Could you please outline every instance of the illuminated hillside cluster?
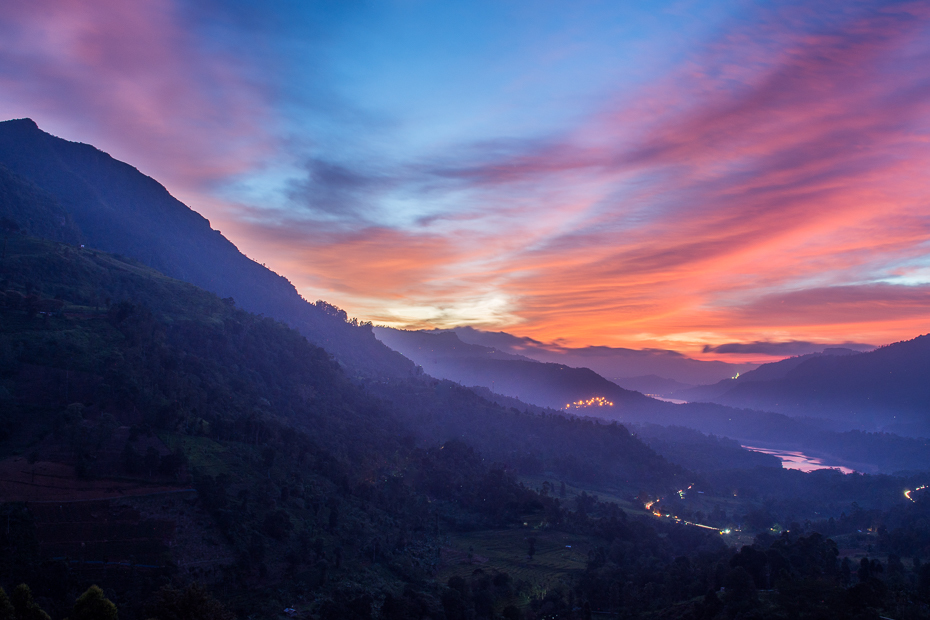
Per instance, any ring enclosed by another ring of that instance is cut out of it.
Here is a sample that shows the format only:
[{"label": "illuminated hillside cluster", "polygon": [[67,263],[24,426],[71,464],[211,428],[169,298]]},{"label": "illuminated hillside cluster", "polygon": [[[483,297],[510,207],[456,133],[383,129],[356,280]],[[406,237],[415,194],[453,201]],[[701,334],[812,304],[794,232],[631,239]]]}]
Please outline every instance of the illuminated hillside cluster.
[{"label": "illuminated hillside cluster", "polygon": [[595,407],[613,406],[614,403],[601,396],[597,396],[586,400],[579,400],[565,405],[564,410],[576,409],[581,409]]},{"label": "illuminated hillside cluster", "polygon": [[917,502],[912,496],[914,492],[915,493],[927,489],[930,485],[924,485],[912,490],[905,490],[904,493],[905,497],[912,502]]}]

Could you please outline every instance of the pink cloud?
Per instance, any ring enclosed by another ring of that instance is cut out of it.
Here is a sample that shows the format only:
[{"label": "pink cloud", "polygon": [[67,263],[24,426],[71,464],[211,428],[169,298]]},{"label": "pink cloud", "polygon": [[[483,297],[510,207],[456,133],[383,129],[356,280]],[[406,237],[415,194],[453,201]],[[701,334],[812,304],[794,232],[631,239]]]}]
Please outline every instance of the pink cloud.
[{"label": "pink cloud", "polygon": [[[577,344],[681,346],[698,352],[708,341],[813,340],[884,342],[914,336],[930,313],[918,304],[885,303],[885,299],[914,294],[886,284],[855,289],[875,300],[847,304],[841,312],[831,300],[842,285],[886,277],[898,263],[921,258],[930,220],[930,141],[930,77],[915,68],[930,65],[930,14],[917,4],[829,15],[829,27],[801,27],[816,9],[767,14],[751,27],[726,35],[705,54],[691,59],[680,71],[595,116],[571,134],[523,148],[515,146],[510,156],[499,157],[500,145],[489,145],[490,160],[482,161],[479,150],[463,163],[450,158],[433,169],[436,174],[473,192],[476,212],[489,224],[468,253],[469,262],[484,254],[485,272],[451,295],[469,295],[483,286],[503,286],[515,298],[516,333],[544,340],[563,337]],[[787,291],[803,291],[813,303],[783,315],[758,300],[775,298]],[[435,255],[444,272],[453,271],[461,256],[450,253]],[[816,319],[817,299],[822,299],[825,320]],[[513,224],[502,229],[489,223],[503,221]]]},{"label": "pink cloud", "polygon": [[[930,81],[930,11],[924,3],[783,5],[761,10],[749,22],[730,24],[717,41],[635,93],[624,92],[566,134],[520,143],[491,141],[370,175],[320,160],[304,194],[329,206],[326,215],[237,208],[212,200],[204,190],[215,182],[255,168],[271,151],[267,95],[250,78],[249,60],[237,54],[206,50],[171,0],[11,1],[0,4],[0,115],[33,117],[44,127],[67,137],[80,122],[82,140],[108,145],[107,150],[207,205],[243,248],[293,280],[301,290],[315,290],[363,318],[387,318],[379,309],[387,303],[462,308],[442,320],[468,319],[469,300],[480,300],[476,316],[510,316],[514,332],[548,342],[560,338],[575,345],[653,346],[701,352],[705,345],[723,342],[850,341],[882,343],[914,336],[930,316],[922,288],[874,284],[924,256],[930,221]],[[406,225],[378,222],[364,213],[392,192],[410,200],[453,204]],[[489,313],[486,305],[505,302],[507,312]]]},{"label": "pink cloud", "polygon": [[244,60],[219,51],[206,51],[195,39],[176,4],[170,0],[94,0],[10,0],[0,4],[0,85],[4,95],[0,110],[3,117],[31,116],[44,128],[64,137],[80,136],[81,140],[101,145],[118,158],[129,161],[178,189],[193,189],[254,166],[262,154],[267,154],[268,140],[260,125],[266,113],[262,91],[245,79]]}]

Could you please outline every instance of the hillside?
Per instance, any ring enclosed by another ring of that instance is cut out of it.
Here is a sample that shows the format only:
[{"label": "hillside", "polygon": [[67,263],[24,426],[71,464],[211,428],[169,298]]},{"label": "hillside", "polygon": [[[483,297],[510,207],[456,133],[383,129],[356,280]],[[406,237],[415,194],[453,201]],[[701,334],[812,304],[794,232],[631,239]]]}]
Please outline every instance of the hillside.
[{"label": "hillside", "polygon": [[736,386],[754,382],[778,380],[784,378],[792,370],[811,359],[826,355],[852,355],[860,353],[851,349],[839,348],[827,348],[823,352],[813,353],[786,358],[781,360],[760,365],[758,368],[742,373],[736,377],[724,379],[714,384],[695,386],[680,389],[672,393],[673,398],[694,402],[714,402]]},{"label": "hillside", "polygon": [[677,393],[676,397],[713,402],[731,406],[759,409],[792,415],[831,419],[854,428],[865,430],[881,430],[914,436],[930,437],[930,416],[927,408],[930,403],[930,385],[926,380],[926,368],[930,367],[930,336],[924,335],[908,341],[896,343],[865,353],[829,350],[824,353],[793,358],[765,365],[734,380]]},{"label": "hillside", "polygon": [[433,332],[396,330],[375,327],[376,337],[421,366],[431,376],[455,381],[466,386],[482,386],[493,392],[539,406],[559,410],[574,402],[601,396],[614,403],[614,411],[608,414],[589,412],[604,417],[620,418],[622,410],[631,407],[650,407],[650,399],[637,392],[624,389],[586,368],[574,368],[561,364],[538,362],[491,348],[462,342],[455,332]]},{"label": "hillside", "polygon": [[66,210],[62,207],[54,197],[0,164],[0,232],[7,234],[13,232],[22,232],[30,235],[78,245],[83,239],[81,233]]},{"label": "hillside", "polygon": [[[160,183],[90,145],[66,141],[41,131],[30,118],[0,122],[0,188],[0,216],[12,219],[19,227],[37,236],[74,243],[78,238],[89,247],[134,258],[164,274],[196,285],[224,298],[231,297],[246,310],[285,321],[359,374],[406,377],[414,366],[376,341],[367,326],[349,322],[344,312],[325,303],[312,304],[303,299],[289,281],[240,253],[220,232],[211,228],[209,221],[170,195]],[[47,223],[65,217],[65,232]],[[15,191],[17,200],[3,198]]]},{"label": "hillside", "polygon": [[[678,487],[688,477],[620,427],[504,409],[456,385],[424,378],[380,383],[383,401],[349,378],[326,353],[283,324],[239,309],[234,304],[126,258],[10,233],[0,271],[4,291],[0,304],[0,487],[6,502],[71,502],[70,515],[11,503],[0,506],[14,528],[0,537],[0,584],[18,576],[48,591],[84,588],[100,576],[96,567],[114,562],[122,609],[148,595],[118,567],[139,564],[153,585],[168,577],[194,578],[177,567],[189,565],[239,594],[229,599],[239,610],[259,610],[273,590],[283,588],[297,600],[301,588],[331,574],[317,594],[334,602],[380,583],[394,584],[425,579],[438,545],[433,528],[504,527],[554,509],[535,493],[517,484],[512,474],[545,474],[568,482],[593,483],[631,496],[644,489],[657,495]],[[52,586],[37,570],[62,553],[75,559]],[[373,553],[379,564],[377,577],[366,568]]]},{"label": "hillside", "polygon": [[[66,617],[76,596],[97,582],[127,620],[230,617],[179,614],[177,603],[194,594],[216,611],[215,596],[240,617],[276,617],[287,606],[299,617],[325,620],[575,616],[579,602],[596,611],[631,616],[659,612],[690,616],[702,613],[701,594],[740,577],[739,558],[725,543],[750,540],[774,525],[835,514],[837,521],[795,526],[767,562],[778,568],[779,554],[825,547],[815,527],[855,532],[862,508],[877,513],[902,504],[901,485],[916,488],[924,476],[899,479],[877,476],[806,475],[771,467],[772,459],[745,453],[736,443],[675,430],[652,437],[656,446],[702,474],[669,463],[620,424],[517,409],[513,400],[506,409],[453,382],[418,376],[359,380],[292,328],[124,256],[30,237],[7,226],[0,265],[0,523],[0,584],[9,591],[20,582],[29,582],[42,606],[57,618]],[[633,395],[613,413],[645,420],[694,416],[725,425],[736,410],[718,406],[676,406]],[[11,211],[21,232],[43,227],[42,219],[20,224],[33,208],[55,215],[53,201],[13,176],[24,197]],[[552,384],[579,369],[517,359],[489,361],[546,367]],[[780,574],[786,589],[804,583],[806,564],[800,560]],[[887,595],[888,606],[913,595],[906,583]],[[812,600],[841,586],[830,581],[810,595]],[[890,544],[897,531],[868,538]],[[208,583],[210,593],[187,586],[196,581]],[[722,605],[735,614],[740,607],[728,597]],[[623,599],[609,592],[623,579]],[[769,608],[797,604],[771,598]],[[835,562],[810,569],[835,572]]]},{"label": "hillside", "polygon": [[659,349],[633,349],[603,346],[569,347],[551,343],[543,343],[527,337],[520,337],[504,332],[492,332],[480,330],[469,326],[462,326],[452,329],[464,343],[495,348],[503,353],[516,354],[539,361],[592,369],[603,377],[616,378],[639,377],[652,374],[662,378],[691,385],[708,384],[756,367],[756,364],[735,364],[719,361],[707,361],[690,358],[676,351]]},{"label": "hillside", "polygon": [[[464,343],[452,332],[404,331],[375,327],[376,335],[422,366],[428,373],[468,386],[480,386],[484,389],[542,407],[564,410],[566,404],[600,395],[613,402],[613,406],[570,407],[569,412],[627,425],[683,427],[757,446],[801,451],[834,460],[857,471],[888,472],[924,469],[930,460],[930,445],[924,440],[886,433],[860,432],[848,420],[834,421],[812,417],[800,418],[759,408],[746,408],[707,402],[672,404],[623,389],[588,369],[573,368],[558,364],[528,361],[492,348]],[[749,381],[754,377],[785,377],[806,362],[824,355],[815,354],[766,365],[726,383],[703,387],[716,388],[740,381]],[[698,442],[697,448],[679,446],[675,448],[703,453],[688,461],[677,460],[674,450],[661,450],[665,456],[690,468],[705,469],[700,463],[714,461],[713,453],[723,446]],[[480,436],[479,445],[499,446],[498,438],[491,433]],[[730,463],[751,462],[746,456],[734,453],[721,461]],[[497,428],[483,419],[467,432],[470,438],[476,428]],[[830,350],[829,356],[859,357],[844,350]],[[417,421],[417,427],[429,428],[437,424],[438,419]],[[391,399],[400,397],[382,384],[377,389]],[[464,431],[443,423],[456,436]],[[609,471],[614,467],[603,459],[600,466]],[[404,402],[415,403],[418,399],[402,397]],[[573,459],[586,450],[580,447]],[[522,438],[522,431],[513,435]]]}]

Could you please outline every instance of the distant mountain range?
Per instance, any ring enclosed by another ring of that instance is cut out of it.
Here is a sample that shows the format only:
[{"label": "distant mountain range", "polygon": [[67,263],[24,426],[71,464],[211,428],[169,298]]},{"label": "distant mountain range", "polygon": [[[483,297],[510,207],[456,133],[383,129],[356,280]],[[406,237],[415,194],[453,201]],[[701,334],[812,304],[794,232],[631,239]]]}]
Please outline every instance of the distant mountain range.
[{"label": "distant mountain range", "polygon": [[[543,407],[565,409],[568,404],[598,396],[613,402],[617,411],[630,407],[648,407],[652,401],[638,392],[627,390],[607,380],[588,368],[575,368],[561,364],[540,362],[521,356],[501,352],[493,348],[462,342],[455,332],[410,331],[375,327],[375,335],[386,344],[421,366],[430,376],[452,380],[467,386],[482,386],[494,392]],[[579,411],[596,415],[594,411]]]},{"label": "distant mountain range", "polygon": [[695,386],[652,374],[640,376],[628,377],[610,378],[613,382],[627,389],[641,392],[645,394],[663,397],[673,397],[677,393]]},{"label": "distant mountain range", "polygon": [[764,364],[755,369],[741,374],[735,377],[727,378],[713,384],[687,387],[673,393],[675,398],[694,402],[713,402],[738,386],[756,382],[774,381],[782,379],[791,371],[807,361],[825,355],[850,355],[859,353],[850,349],[840,348],[829,348],[821,352],[802,355],[788,358],[775,362]]},{"label": "distant mountain range", "polygon": [[[43,132],[29,119],[0,122],[0,227],[6,238],[15,231],[129,257],[177,279],[184,280],[236,302],[242,308],[284,321],[333,355],[354,378],[366,379],[370,390],[396,403],[408,397],[418,370],[412,359],[431,375],[494,391],[504,407],[520,409],[510,398],[558,410],[575,401],[600,396],[613,402],[615,406],[572,411],[630,423],[678,425],[754,442],[793,442],[800,450],[816,433],[832,433],[843,424],[810,424],[773,413],[733,409],[735,405],[809,416],[824,415],[866,428],[891,428],[918,435],[927,433],[927,387],[921,384],[921,369],[928,368],[924,338],[860,355],[822,355],[786,360],[751,372],[744,366],[694,360],[670,351],[637,351],[606,347],[564,348],[506,334],[460,328],[448,333],[376,331],[391,347],[378,340],[372,326],[348,321],[345,312],[325,302],[307,303],[287,280],[243,255],[204,218],[171,196],[163,186],[131,167],[88,145],[69,142]],[[677,383],[709,383],[744,371],[739,380],[689,394],[689,400],[716,400],[717,404],[679,406],[654,400],[605,378],[615,376],[620,384],[653,393],[676,388]],[[812,445],[853,463],[868,457],[869,439],[859,439],[850,450],[836,434],[817,437]],[[104,298],[87,302],[105,306]]]},{"label": "distant mountain range", "polygon": [[647,349],[639,350],[602,346],[579,347],[575,348],[543,343],[529,338],[515,336],[504,332],[489,332],[465,326],[452,329],[463,342],[494,348],[501,352],[524,356],[539,361],[556,363],[579,368],[589,368],[604,377],[615,379],[637,378],[646,375],[652,375],[689,385],[696,385],[712,383],[755,368],[757,364],[735,364],[718,361],[705,361],[693,359],[675,351],[659,349]]},{"label": "distant mountain range", "polygon": [[231,297],[244,309],[279,319],[293,326],[315,344],[322,346],[356,374],[386,376],[407,376],[414,370],[413,364],[375,340],[368,326],[348,323],[344,312],[326,303],[308,304],[287,279],[245,256],[218,231],[211,228],[209,221],[170,195],[166,188],[151,178],[90,145],[66,141],[41,131],[31,118],[0,122],[0,217],[10,225],[39,237],[74,243],[85,243],[90,247],[130,257],[173,277],[193,284],[224,297]]},{"label": "distant mountain range", "polygon": [[854,428],[885,431],[917,436],[930,436],[930,382],[927,377],[930,366],[930,334],[907,341],[891,344],[869,352],[860,353],[849,349],[828,349],[821,353],[796,357],[761,366],[736,378],[678,392],[675,396],[684,400],[711,402],[730,406],[766,410],[790,415],[830,419]]}]

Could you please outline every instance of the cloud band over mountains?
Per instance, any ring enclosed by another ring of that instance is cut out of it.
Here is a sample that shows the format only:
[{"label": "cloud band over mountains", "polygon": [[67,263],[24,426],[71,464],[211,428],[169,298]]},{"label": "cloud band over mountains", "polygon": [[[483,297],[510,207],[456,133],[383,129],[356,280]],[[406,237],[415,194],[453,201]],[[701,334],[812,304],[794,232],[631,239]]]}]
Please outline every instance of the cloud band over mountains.
[{"label": "cloud band over mountains", "polygon": [[768,342],[761,341],[748,343],[727,343],[715,346],[705,345],[703,353],[719,353],[753,355],[759,354],[782,358],[822,352],[826,348],[845,348],[862,352],[871,350],[876,347],[859,343],[842,343],[826,347],[822,344],[799,341],[777,342]]}]

